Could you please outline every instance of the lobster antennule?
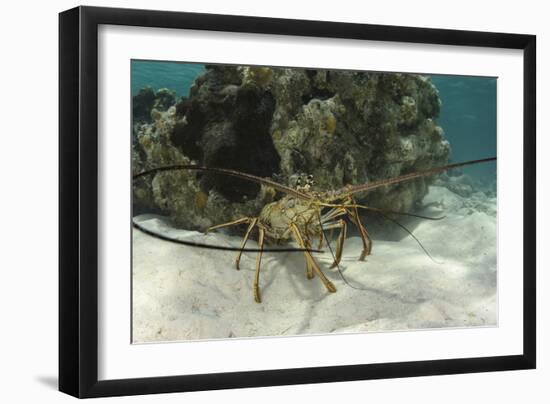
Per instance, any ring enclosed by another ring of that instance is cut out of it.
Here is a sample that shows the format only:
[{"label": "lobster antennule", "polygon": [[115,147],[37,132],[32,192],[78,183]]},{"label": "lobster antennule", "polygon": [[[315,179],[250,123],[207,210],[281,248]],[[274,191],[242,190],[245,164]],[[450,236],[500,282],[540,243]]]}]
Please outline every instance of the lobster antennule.
[{"label": "lobster antennule", "polygon": [[312,197],[299,191],[271,180],[264,178],[230,169],[208,167],[189,164],[190,165],[181,164],[179,165],[173,165],[157,167],[150,170],[147,170],[134,175],[132,179],[135,179],[160,172],[179,170],[187,170],[204,171],[228,175],[247,180],[268,186],[282,192],[303,200],[310,200]]},{"label": "lobster antennule", "polygon": [[456,163],[423,171],[403,175],[388,179],[375,181],[369,183],[344,187],[334,193],[340,197],[349,196],[356,193],[370,190],[384,186],[390,185],[426,176],[438,174],[451,169],[485,162],[496,161],[497,157],[491,157],[482,159],[466,161],[467,162]]}]

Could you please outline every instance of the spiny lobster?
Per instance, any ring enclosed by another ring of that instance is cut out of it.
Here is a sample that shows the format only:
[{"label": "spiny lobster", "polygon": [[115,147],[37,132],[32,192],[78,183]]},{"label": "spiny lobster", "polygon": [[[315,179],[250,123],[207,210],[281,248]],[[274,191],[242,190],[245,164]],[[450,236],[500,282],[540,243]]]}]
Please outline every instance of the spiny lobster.
[{"label": "spiny lobster", "polygon": [[[166,240],[203,247],[239,251],[234,262],[238,270],[243,251],[258,251],[253,288],[254,300],[261,304],[259,282],[262,253],[268,251],[300,251],[304,253],[306,261],[306,277],[311,280],[316,274],[329,292],[336,292],[335,286],[324,274],[312,253],[320,251],[312,248],[312,243],[315,238],[319,239],[319,249],[322,248],[326,229],[340,229],[334,260],[330,268],[337,267],[342,257],[347,231],[346,218],[357,227],[362,243],[362,251],[358,260],[363,261],[371,253],[372,240],[359,215],[359,209],[376,212],[383,215],[395,213],[416,216],[408,213],[387,211],[355,203],[354,194],[423,177],[437,174],[455,168],[487,162],[495,161],[496,157],[451,164],[444,166],[359,185],[348,185],[338,190],[319,192],[312,190],[313,181],[310,176],[303,181],[299,180],[295,188],[281,184],[271,180],[229,169],[206,167],[198,165],[175,165],[159,167],[136,174],[133,179],[165,171],[180,170],[194,170],[222,174],[256,182],[275,189],[285,194],[280,200],[265,205],[258,217],[243,217],[233,221],[210,227],[207,231],[243,224],[248,225],[240,248],[212,246],[173,239],[150,231],[134,222],[134,226],[149,234]],[[293,240],[300,248],[278,249],[264,249],[266,242],[284,242]],[[247,249],[246,245],[254,228],[258,229],[258,249]]]}]

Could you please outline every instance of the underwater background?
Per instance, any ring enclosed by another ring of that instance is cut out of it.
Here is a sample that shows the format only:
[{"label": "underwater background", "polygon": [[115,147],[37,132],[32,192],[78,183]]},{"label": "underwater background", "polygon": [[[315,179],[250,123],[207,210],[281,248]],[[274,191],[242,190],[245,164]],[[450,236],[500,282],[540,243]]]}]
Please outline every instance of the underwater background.
[{"label": "underwater background", "polygon": [[[440,114],[437,122],[445,132],[445,136],[451,145],[451,162],[457,162],[475,158],[480,158],[496,156],[497,112],[497,77],[484,77],[426,74],[438,89],[442,104]],[[131,64],[131,78],[132,96],[136,95],[141,89],[147,86],[152,87],[155,91],[165,87],[174,91],[178,97],[187,96],[195,79],[205,71],[204,64],[175,62],[133,60]],[[496,165],[480,165],[467,168],[467,173],[480,180],[489,182],[494,180],[496,173]],[[472,153],[471,146],[475,145],[476,150]]]},{"label": "underwater background", "polygon": [[[242,218],[260,218],[258,223],[269,228],[273,218],[279,222],[287,206],[295,206],[294,198],[286,199],[250,180],[175,170],[156,175],[156,167],[199,161],[208,167],[229,167],[295,187],[305,174],[312,175],[319,190],[340,189],[347,184],[362,184],[453,162],[493,157],[496,153],[496,78],[388,73],[245,66],[216,66],[171,62],[132,61],[132,166],[134,175],[132,207],[134,226],[147,231],[132,231],[132,339],[133,343],[269,336],[486,326],[497,325],[497,219],[496,166],[495,162],[449,171],[435,178],[407,182],[391,187],[382,187],[356,199],[358,203],[378,208],[360,214],[375,245],[365,262],[357,259],[364,254],[365,245],[351,219],[341,243],[342,259],[335,269],[327,268],[334,260],[335,237],[323,236],[332,246],[314,257],[332,286],[307,278],[302,254],[265,254],[258,272],[258,254],[243,253],[238,272],[233,252],[183,246],[181,241],[238,249],[243,242],[244,226],[219,227]],[[251,226],[247,247],[257,248],[260,235]],[[287,241],[281,233],[268,233],[270,245]],[[379,212],[404,212],[397,220]],[[327,218],[324,227],[335,229],[334,217]],[[317,236],[303,229],[310,242]],[[220,231],[205,231],[213,226]]]},{"label": "underwater background", "polygon": [[197,77],[205,71],[204,65],[192,63],[168,62],[146,61],[132,61],[131,66],[132,96],[135,96],[143,88],[147,86],[152,87],[155,91],[164,88],[176,91],[177,97],[188,96],[190,88]]}]

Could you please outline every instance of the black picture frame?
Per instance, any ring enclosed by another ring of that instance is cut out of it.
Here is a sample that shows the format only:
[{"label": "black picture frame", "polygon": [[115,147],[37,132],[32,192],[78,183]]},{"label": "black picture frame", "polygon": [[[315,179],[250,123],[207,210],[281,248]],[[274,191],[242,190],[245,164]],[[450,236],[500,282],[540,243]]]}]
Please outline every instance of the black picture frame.
[{"label": "black picture frame", "polygon": [[[142,10],[87,7],[79,7],[59,13],[59,264],[59,390],[80,398],[204,390],[360,380],[525,369],[533,369],[536,365],[536,174],[535,170],[536,36],[528,35],[417,28],[316,21]],[[100,24],[201,30],[400,42],[516,49],[523,50],[524,69],[523,112],[523,137],[524,145],[523,168],[524,183],[523,194],[523,252],[523,353],[519,355],[341,366],[273,370],[98,381],[98,105],[98,28]]]}]

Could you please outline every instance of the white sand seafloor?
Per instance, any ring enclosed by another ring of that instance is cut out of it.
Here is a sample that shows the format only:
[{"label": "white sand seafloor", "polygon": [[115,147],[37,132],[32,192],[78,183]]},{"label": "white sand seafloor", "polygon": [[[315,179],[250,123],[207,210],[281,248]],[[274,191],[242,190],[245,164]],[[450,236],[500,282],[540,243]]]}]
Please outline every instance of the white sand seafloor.
[{"label": "white sand seafloor", "polygon": [[[347,239],[340,268],[347,281],[360,289],[348,287],[336,269],[329,269],[332,259],[330,253],[315,254],[324,272],[337,288],[337,293],[328,293],[318,277],[308,281],[305,275],[305,261],[302,253],[263,253],[260,283],[263,303],[254,302],[252,287],[257,253],[243,253],[240,272],[234,268],[235,252],[194,248],[157,239],[133,229],[133,342],[190,340],[221,338],[400,330],[453,327],[489,326],[497,323],[496,199],[479,192],[465,199],[444,187],[432,186],[428,195],[424,198],[421,213],[435,216],[446,215],[441,221],[415,220],[410,228],[437,262],[432,261],[411,237],[406,235],[395,242],[388,238],[374,239],[372,254],[364,262],[356,261],[362,249],[360,238],[352,236]],[[240,246],[241,237],[218,233],[207,234],[175,229],[159,216],[143,215],[135,218],[143,227],[174,237],[205,243],[229,246]],[[248,247],[257,247],[256,242],[249,242]]]}]

